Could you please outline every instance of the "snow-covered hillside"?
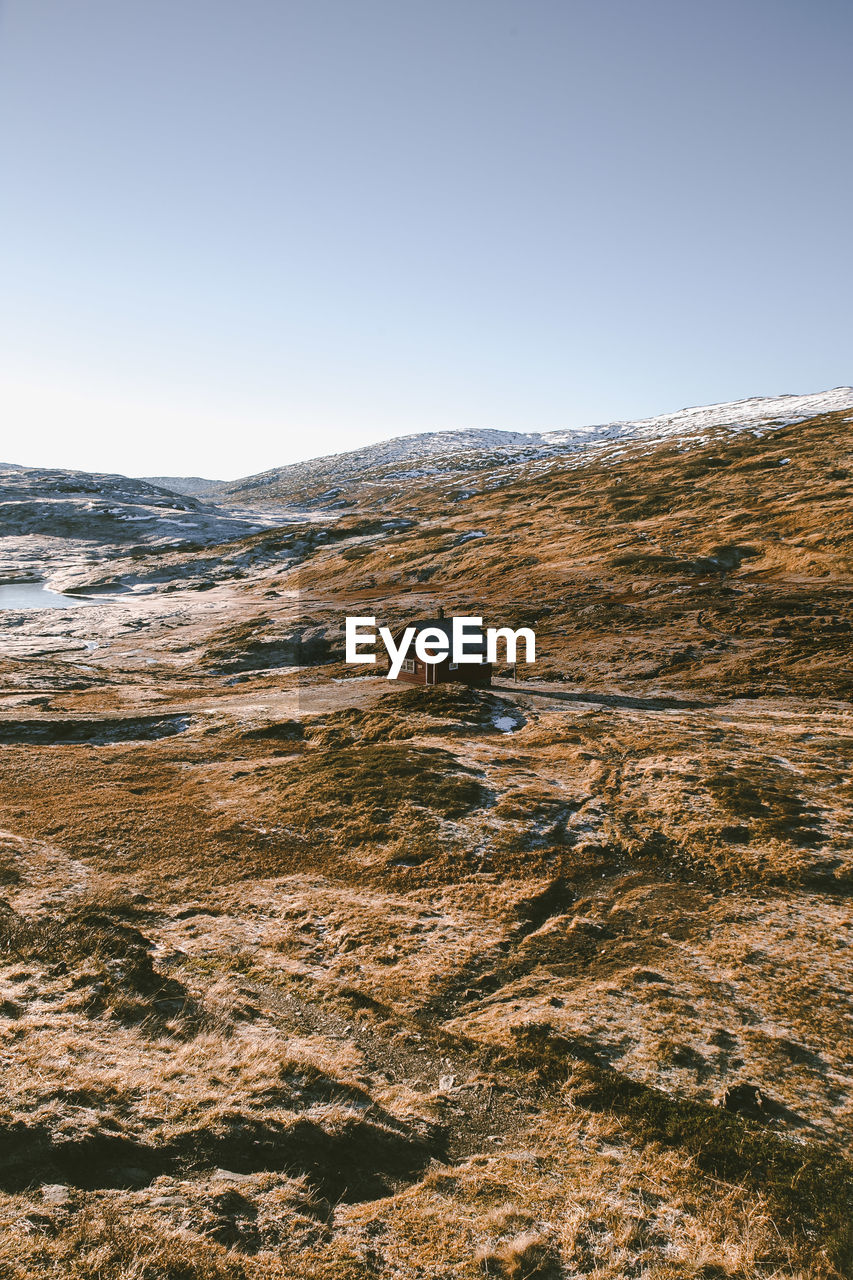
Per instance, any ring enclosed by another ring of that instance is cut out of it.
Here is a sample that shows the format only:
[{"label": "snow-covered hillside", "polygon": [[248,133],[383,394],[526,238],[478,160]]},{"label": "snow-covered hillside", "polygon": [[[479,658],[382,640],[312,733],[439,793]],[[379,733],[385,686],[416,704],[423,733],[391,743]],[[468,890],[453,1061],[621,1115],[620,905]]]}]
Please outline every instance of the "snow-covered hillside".
[{"label": "snow-covered hillside", "polygon": [[619,421],[576,429],[543,433],[537,438],[555,445],[571,445],[624,438],[657,439],[675,435],[693,435],[708,429],[720,427],[746,428],[760,424],[783,425],[826,413],[853,408],[853,387],[847,386],[811,395],[785,395],[774,397],[755,397],[744,400],[682,409],[676,412],[639,420]]},{"label": "snow-covered hillside", "polygon": [[181,541],[204,542],[219,541],[263,528],[270,520],[232,510],[223,511],[188,496],[181,496],[141,480],[121,476],[0,464],[0,536],[5,540],[25,537],[88,541],[100,547],[133,543],[152,545]]},{"label": "snow-covered hillside", "polygon": [[525,462],[550,465],[570,453],[583,457],[584,451],[619,442],[677,439],[701,441],[707,432],[770,429],[831,412],[853,409],[853,387],[847,386],[816,394],[764,397],[689,408],[646,419],[619,421],[549,432],[520,432],[486,429],[429,432],[399,437],[355,450],[291,464],[231,482],[220,483],[196,477],[151,477],[139,480],[0,465],[0,521],[31,530],[47,521],[60,536],[68,536],[67,525],[84,527],[94,540],[166,540],[180,537],[206,541],[259,527],[247,513],[234,511],[235,506],[275,508],[283,505],[295,509],[351,507],[356,487],[379,479],[386,486],[435,475],[452,482],[476,472],[505,471]]},{"label": "snow-covered hillside", "polygon": [[183,477],[165,476],[145,476],[141,478],[144,482],[180,495],[203,499],[209,495],[211,491],[223,482],[196,476]]},{"label": "snow-covered hillside", "polygon": [[843,387],[814,395],[768,397],[690,408],[648,419],[615,422],[557,431],[526,433],[484,429],[431,432],[399,437],[356,450],[285,466],[219,486],[209,495],[219,502],[272,503],[330,507],[351,505],[353,486],[376,479],[401,483],[433,474],[444,477],[548,459],[613,442],[670,438],[699,439],[710,429],[744,430],[784,425],[829,412],[853,408],[853,387]]}]

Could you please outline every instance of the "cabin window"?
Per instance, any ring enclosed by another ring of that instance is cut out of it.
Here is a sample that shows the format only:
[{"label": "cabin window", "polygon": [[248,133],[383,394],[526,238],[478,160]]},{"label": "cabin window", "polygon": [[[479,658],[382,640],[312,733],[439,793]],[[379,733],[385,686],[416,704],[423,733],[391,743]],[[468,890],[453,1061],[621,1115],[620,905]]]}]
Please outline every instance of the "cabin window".
[{"label": "cabin window", "polygon": [[416,669],[415,661],[411,659],[404,659],[402,663],[402,669],[407,672],[414,673]]},{"label": "cabin window", "polygon": [[449,670],[457,670],[458,668],[458,664],[450,661],[449,666]]}]

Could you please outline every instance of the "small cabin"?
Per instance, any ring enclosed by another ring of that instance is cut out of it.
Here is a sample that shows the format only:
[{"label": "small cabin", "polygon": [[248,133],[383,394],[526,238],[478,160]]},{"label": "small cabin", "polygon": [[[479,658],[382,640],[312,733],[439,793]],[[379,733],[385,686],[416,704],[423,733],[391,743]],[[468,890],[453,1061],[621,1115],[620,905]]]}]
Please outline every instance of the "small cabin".
[{"label": "small cabin", "polygon": [[[492,678],[492,664],[485,661],[487,640],[485,631],[476,632],[472,629],[467,630],[466,653],[472,656],[480,654],[483,659],[481,663],[453,663],[450,655],[435,663],[425,663],[416,655],[415,646],[418,634],[429,627],[444,632],[447,638],[448,649],[452,651],[452,619],[446,619],[444,609],[439,609],[437,616],[408,622],[405,626],[417,628],[396,680],[412,684],[423,685],[458,682],[470,687],[490,687]],[[394,643],[399,646],[406,628],[402,627],[394,636]]]}]

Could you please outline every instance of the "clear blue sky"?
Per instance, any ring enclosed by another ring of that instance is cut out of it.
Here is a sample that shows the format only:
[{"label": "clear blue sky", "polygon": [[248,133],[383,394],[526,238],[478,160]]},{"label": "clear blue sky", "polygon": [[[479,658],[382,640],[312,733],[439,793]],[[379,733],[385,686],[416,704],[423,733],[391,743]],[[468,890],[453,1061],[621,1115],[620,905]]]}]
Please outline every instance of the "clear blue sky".
[{"label": "clear blue sky", "polygon": [[30,464],[230,477],[404,433],[459,427],[555,429],[753,395],[816,391],[853,380],[853,155],[853,6],[846,0],[55,0],[0,1],[0,225],[5,260],[0,298],[0,459]]}]

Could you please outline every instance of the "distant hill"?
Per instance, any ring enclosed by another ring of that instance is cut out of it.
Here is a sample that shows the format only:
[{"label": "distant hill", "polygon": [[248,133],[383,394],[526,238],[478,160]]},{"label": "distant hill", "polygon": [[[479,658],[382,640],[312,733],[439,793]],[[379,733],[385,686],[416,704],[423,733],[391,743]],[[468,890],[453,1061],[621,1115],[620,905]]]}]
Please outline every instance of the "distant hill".
[{"label": "distant hill", "polygon": [[140,478],[146,482],[175,493],[196,498],[208,496],[212,491],[217,489],[223,482],[195,476],[187,477],[153,476],[147,476]]},{"label": "distant hill", "polygon": [[269,522],[268,516],[252,517],[210,505],[191,495],[181,495],[147,480],[116,475],[0,464],[0,538],[40,537],[54,539],[82,539],[102,547],[135,544],[209,543],[236,537],[265,527]]},{"label": "distant hill", "polygon": [[[351,506],[357,488],[367,483],[404,483],[433,475],[463,481],[465,488],[477,484],[477,474],[498,467],[549,459],[609,444],[684,438],[694,441],[706,431],[719,428],[735,431],[780,427],[823,414],[853,408],[853,389],[849,386],[815,394],[763,397],[685,409],[648,419],[612,422],[567,430],[528,433],[481,429],[433,432],[404,436],[351,451],[288,465],[230,482],[210,485],[203,494],[220,503],[265,504],[328,508]],[[169,481],[162,477],[158,482],[180,492],[191,492],[177,487],[190,481]]]}]

